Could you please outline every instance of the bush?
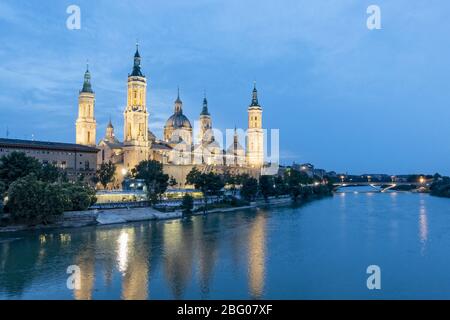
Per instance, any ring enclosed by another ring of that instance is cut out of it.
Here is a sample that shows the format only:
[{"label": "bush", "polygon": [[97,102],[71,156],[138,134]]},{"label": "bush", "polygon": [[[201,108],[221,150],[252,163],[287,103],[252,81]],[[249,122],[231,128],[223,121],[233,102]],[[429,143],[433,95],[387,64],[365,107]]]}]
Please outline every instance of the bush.
[{"label": "bush", "polygon": [[79,183],[64,183],[62,186],[62,191],[64,199],[64,211],[80,211],[88,209],[91,205],[95,203],[96,199],[95,194],[95,190],[87,185],[77,182]]},{"label": "bush", "polygon": [[17,179],[22,178],[31,174],[39,175],[41,173],[42,167],[41,163],[35,158],[26,156],[26,154],[22,152],[17,152],[15,151],[6,155],[5,155],[0,158],[0,180],[4,184],[4,188],[7,190],[9,188],[10,184],[17,180]]},{"label": "bush", "polygon": [[183,210],[183,213],[190,214],[192,210],[194,205],[194,201],[192,196],[189,194],[185,194],[183,197],[182,201],[182,205],[181,206]]},{"label": "bush", "polygon": [[65,207],[65,198],[63,194],[61,186],[57,184],[48,184],[38,180],[34,174],[18,179],[11,184],[8,190],[8,200],[7,205],[13,219],[17,221],[25,220],[31,223],[49,223],[54,217],[62,214]]},{"label": "bush", "polygon": [[446,177],[442,177],[444,179],[433,182],[431,186],[430,187],[430,191],[431,195],[450,198],[450,178]]}]

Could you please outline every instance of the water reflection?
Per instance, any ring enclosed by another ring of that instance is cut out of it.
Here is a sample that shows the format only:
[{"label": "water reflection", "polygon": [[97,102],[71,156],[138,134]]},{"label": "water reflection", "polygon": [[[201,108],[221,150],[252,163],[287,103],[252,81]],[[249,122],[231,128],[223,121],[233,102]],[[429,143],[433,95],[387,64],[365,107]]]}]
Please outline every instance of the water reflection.
[{"label": "water reflection", "polygon": [[[121,263],[126,263],[123,265],[118,264],[122,269],[122,299],[127,300],[143,300],[147,299],[149,294],[148,290],[149,274],[150,263],[149,258],[151,251],[146,240],[139,244],[139,239],[148,239],[148,228],[129,228],[127,233],[122,239],[126,244],[126,252],[118,252],[118,256],[120,254],[126,259]],[[124,249],[121,246],[119,250]],[[125,245],[121,243],[119,241],[120,245]],[[120,240],[123,234],[121,233]]]},{"label": "water reflection", "polygon": [[[436,292],[436,285],[450,293],[450,260],[445,259],[447,249],[450,245],[450,216],[447,209],[449,200],[408,193],[386,194],[345,193],[293,209],[280,207],[274,210],[255,210],[195,217],[183,220],[137,223],[133,224],[40,232],[30,232],[11,235],[0,234],[0,299],[10,298],[109,299],[169,299],[176,298],[199,299],[246,298],[372,298],[367,290],[355,276],[354,270],[374,261],[388,269],[390,276],[380,297],[421,298],[443,298],[434,294],[398,295],[408,290],[414,293]],[[75,264],[81,267],[81,288],[77,290],[66,289],[67,267]],[[339,272],[339,277],[328,275],[329,265]],[[431,216],[433,223],[433,237],[439,241],[431,241]],[[337,294],[342,287],[348,288],[347,293]],[[411,278],[424,280],[419,282],[410,282]],[[404,266],[411,266],[406,273]]]},{"label": "water reflection", "polygon": [[192,237],[192,225],[189,221],[184,225],[179,221],[175,221],[163,224],[163,236],[164,258],[164,272],[175,299],[181,299],[186,286],[191,277],[192,269],[193,248]]},{"label": "water reflection", "polygon": [[[207,219],[205,216],[200,219],[194,219],[192,223],[193,225],[193,232],[195,236],[195,247],[198,257],[198,266],[197,268],[199,287],[200,285],[201,297],[206,300],[209,296],[210,288],[210,284],[217,258],[219,253],[218,250],[219,238],[217,233],[212,233],[208,232]],[[216,216],[211,218],[211,222],[209,223],[209,227],[216,228],[220,228],[220,219]]]},{"label": "water reflection", "polygon": [[422,245],[421,248],[421,254],[423,255],[425,251],[425,248],[428,237],[428,226],[427,215],[427,211],[424,199],[420,199],[419,214],[419,238]]},{"label": "water reflection", "polygon": [[264,216],[258,215],[252,224],[248,237],[249,248],[248,253],[248,275],[249,289],[250,293],[253,298],[261,298],[264,292],[265,274],[266,244],[265,246],[266,236],[266,227],[265,229],[266,220]]},{"label": "water reflection", "polygon": [[[146,223],[124,226],[88,228],[67,232],[41,233],[26,233],[14,241],[0,240],[0,297],[20,297],[24,292],[36,298],[43,298],[49,293],[48,286],[53,287],[51,293],[60,298],[71,298],[79,300],[96,299],[97,292],[101,292],[98,298],[149,299],[153,281],[159,285],[163,282],[169,290],[171,298],[184,299],[187,288],[196,287],[200,298],[210,298],[210,293],[214,291],[214,279],[218,278],[220,282],[224,273],[237,274],[240,270],[246,269],[249,295],[254,298],[261,298],[264,294],[266,271],[266,216],[262,213],[257,214],[244,212],[240,215],[213,215],[206,217],[201,216],[181,221],[173,221]],[[76,265],[80,267],[80,288],[68,290],[66,286],[67,277],[66,270],[69,265]],[[230,255],[233,270],[222,270],[218,261],[225,255]],[[160,289],[154,298],[162,297]]]},{"label": "water reflection", "polygon": [[80,285],[79,289],[74,289],[73,295],[76,300],[91,300],[94,287],[95,271],[95,234],[91,234],[93,235],[88,237],[91,238],[81,247],[76,256],[74,260],[75,265],[79,266],[81,274],[80,275]]}]

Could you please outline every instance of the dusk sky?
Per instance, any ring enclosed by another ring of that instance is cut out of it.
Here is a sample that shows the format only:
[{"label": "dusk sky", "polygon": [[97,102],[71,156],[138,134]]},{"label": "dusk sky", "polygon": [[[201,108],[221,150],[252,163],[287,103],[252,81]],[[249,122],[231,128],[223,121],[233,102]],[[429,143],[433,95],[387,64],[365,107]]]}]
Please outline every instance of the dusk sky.
[{"label": "dusk sky", "polygon": [[[185,113],[193,123],[201,111],[203,94],[206,90],[213,126],[221,129],[247,126],[247,108],[251,100],[251,91],[256,80],[263,112],[263,127],[280,129],[281,162],[285,164],[309,162],[320,168],[351,173],[450,173],[450,18],[450,1],[370,0],[309,0],[259,1],[255,0],[89,1],[22,1],[0,0],[0,137],[6,137],[7,127],[11,138],[74,142],[78,92],[81,88],[87,58],[96,97],[97,138],[103,137],[108,119],[112,119],[118,137],[122,140],[123,112],[126,102],[127,74],[131,72],[136,39],[142,56],[142,69],[148,80],[147,101],[150,112],[149,126],[160,139],[165,120],[171,115],[178,85]],[[368,30],[366,8],[373,3],[381,7],[382,30]],[[81,30],[66,29],[67,7],[72,3],[81,7]]]}]

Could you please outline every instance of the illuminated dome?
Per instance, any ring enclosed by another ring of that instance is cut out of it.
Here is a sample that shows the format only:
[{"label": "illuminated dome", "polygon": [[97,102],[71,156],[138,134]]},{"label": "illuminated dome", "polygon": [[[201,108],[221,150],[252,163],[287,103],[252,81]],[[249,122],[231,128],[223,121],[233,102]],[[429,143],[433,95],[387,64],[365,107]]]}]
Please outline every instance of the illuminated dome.
[{"label": "illuminated dome", "polygon": [[171,116],[169,118],[166,122],[165,126],[166,128],[177,129],[192,129],[191,123],[190,122],[187,117],[183,114],[182,107],[182,102],[179,95],[179,89],[178,91],[178,95],[176,100],[175,101],[174,114]]},{"label": "illuminated dome", "polygon": [[166,122],[165,126],[168,127],[175,128],[173,129],[188,128],[192,128],[191,124],[187,117],[183,114],[180,112],[181,113],[176,113],[169,117],[169,118]]}]

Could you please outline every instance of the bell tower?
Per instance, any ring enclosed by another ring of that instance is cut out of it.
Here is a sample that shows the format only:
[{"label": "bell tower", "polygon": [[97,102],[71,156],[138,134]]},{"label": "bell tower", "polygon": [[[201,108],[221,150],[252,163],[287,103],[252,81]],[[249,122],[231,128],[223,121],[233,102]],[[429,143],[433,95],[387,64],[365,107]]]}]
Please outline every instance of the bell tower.
[{"label": "bell tower", "polygon": [[139,162],[149,159],[148,122],[148,114],[146,106],[146,90],[147,82],[145,76],[142,74],[140,65],[141,63],[141,59],[138,48],[138,44],[136,44],[136,53],[135,51],[132,73],[128,75],[127,105],[124,112],[124,165],[129,170],[133,169]]},{"label": "bell tower", "polygon": [[203,105],[199,120],[200,121],[199,140],[198,138],[199,143],[208,143],[212,141],[213,140],[212,129],[212,123],[210,114],[208,110],[208,103],[205,95],[203,101]]},{"label": "bell tower", "polygon": [[94,117],[94,111],[95,95],[92,89],[90,80],[91,78],[89,70],[87,65],[86,71],[84,75],[84,80],[82,89],[79,93],[78,104],[78,117],[76,121],[76,143],[89,146],[96,146],[96,121]]},{"label": "bell tower", "polygon": [[256,83],[254,83],[254,88],[252,94],[252,101],[248,109],[248,123],[246,152],[247,164],[251,167],[262,167],[264,163],[264,135],[262,127],[262,108],[259,104],[257,94]]}]

